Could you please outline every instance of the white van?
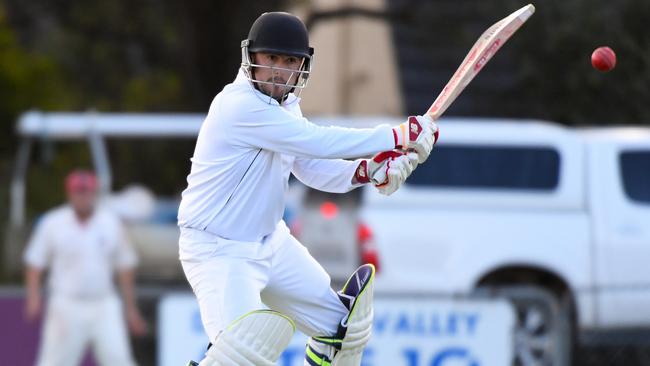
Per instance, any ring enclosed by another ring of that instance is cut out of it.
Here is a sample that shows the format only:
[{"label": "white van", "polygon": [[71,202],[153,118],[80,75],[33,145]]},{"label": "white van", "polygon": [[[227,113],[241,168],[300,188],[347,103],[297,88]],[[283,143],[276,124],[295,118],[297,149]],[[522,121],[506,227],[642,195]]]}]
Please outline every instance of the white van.
[{"label": "white van", "polygon": [[382,267],[377,283],[377,292],[436,293],[452,296],[488,292],[511,298],[517,310],[518,324],[515,336],[516,365],[564,365],[569,363],[571,341],[575,339],[607,341],[609,335],[650,330],[650,140],[650,128],[620,127],[616,128],[571,129],[545,122],[521,120],[459,119],[449,118],[440,121],[440,139],[429,159],[414,172],[403,188],[390,197],[379,195],[370,186],[365,189],[359,218],[372,228]]}]

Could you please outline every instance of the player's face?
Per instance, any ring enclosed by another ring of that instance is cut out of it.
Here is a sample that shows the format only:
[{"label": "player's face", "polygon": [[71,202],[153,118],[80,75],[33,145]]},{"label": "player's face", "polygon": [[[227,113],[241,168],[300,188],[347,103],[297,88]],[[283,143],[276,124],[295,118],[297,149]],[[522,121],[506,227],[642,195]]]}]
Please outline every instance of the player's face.
[{"label": "player's face", "polygon": [[92,189],[79,189],[81,190],[68,191],[68,200],[70,204],[78,215],[83,217],[88,216],[92,213],[94,207],[97,194],[96,190]]},{"label": "player's face", "polygon": [[292,87],[296,84],[303,61],[303,58],[293,56],[289,56],[265,53],[258,52],[253,54],[253,63],[266,67],[254,67],[254,80],[263,81],[276,84],[274,85],[258,83],[259,88],[266,94],[275,98],[280,98],[290,91]]}]

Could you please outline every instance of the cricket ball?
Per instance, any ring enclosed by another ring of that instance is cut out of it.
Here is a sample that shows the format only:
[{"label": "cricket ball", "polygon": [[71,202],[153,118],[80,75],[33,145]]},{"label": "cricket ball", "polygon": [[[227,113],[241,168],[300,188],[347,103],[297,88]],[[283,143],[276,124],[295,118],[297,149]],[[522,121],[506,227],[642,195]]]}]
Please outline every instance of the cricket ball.
[{"label": "cricket ball", "polygon": [[598,70],[602,72],[606,72],[610,71],[615,67],[616,63],[616,54],[610,47],[604,46],[598,48],[594,50],[591,56],[591,62],[593,67]]}]

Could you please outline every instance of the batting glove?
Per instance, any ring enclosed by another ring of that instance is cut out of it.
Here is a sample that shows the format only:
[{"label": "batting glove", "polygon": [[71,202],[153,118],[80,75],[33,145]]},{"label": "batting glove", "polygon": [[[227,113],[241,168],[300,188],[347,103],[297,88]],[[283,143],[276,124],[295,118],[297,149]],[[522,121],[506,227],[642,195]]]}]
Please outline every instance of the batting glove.
[{"label": "batting glove", "polygon": [[410,151],[415,151],[418,157],[418,163],[423,163],[428,157],[432,149],[438,138],[438,127],[436,122],[431,119],[428,115],[423,116],[410,116],[407,121],[393,128],[393,133],[395,141],[395,148]]},{"label": "batting glove", "polygon": [[414,156],[417,157],[413,152],[410,157],[402,151],[387,151],[375,155],[374,158],[362,160],[355,175],[356,180],[361,183],[373,183],[380,193],[386,195],[390,195],[399,189],[406,179],[412,172],[414,168],[412,161]]}]

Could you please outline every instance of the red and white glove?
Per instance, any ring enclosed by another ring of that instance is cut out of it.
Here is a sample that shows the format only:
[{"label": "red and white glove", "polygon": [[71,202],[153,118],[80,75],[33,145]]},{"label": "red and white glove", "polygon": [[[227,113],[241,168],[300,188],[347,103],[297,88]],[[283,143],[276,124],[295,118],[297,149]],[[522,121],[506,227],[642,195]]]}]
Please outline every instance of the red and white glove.
[{"label": "red and white glove", "polygon": [[400,151],[387,151],[379,153],[370,159],[362,160],[357,169],[355,175],[355,179],[360,183],[373,183],[380,193],[386,195],[390,195],[399,189],[406,179],[413,171],[414,165],[406,154]]},{"label": "red and white glove", "polygon": [[428,157],[432,149],[438,138],[438,127],[436,122],[431,119],[429,115],[423,116],[410,116],[407,121],[393,128],[393,133],[395,141],[395,148],[407,151],[413,150],[417,154],[419,163],[423,163]]}]

